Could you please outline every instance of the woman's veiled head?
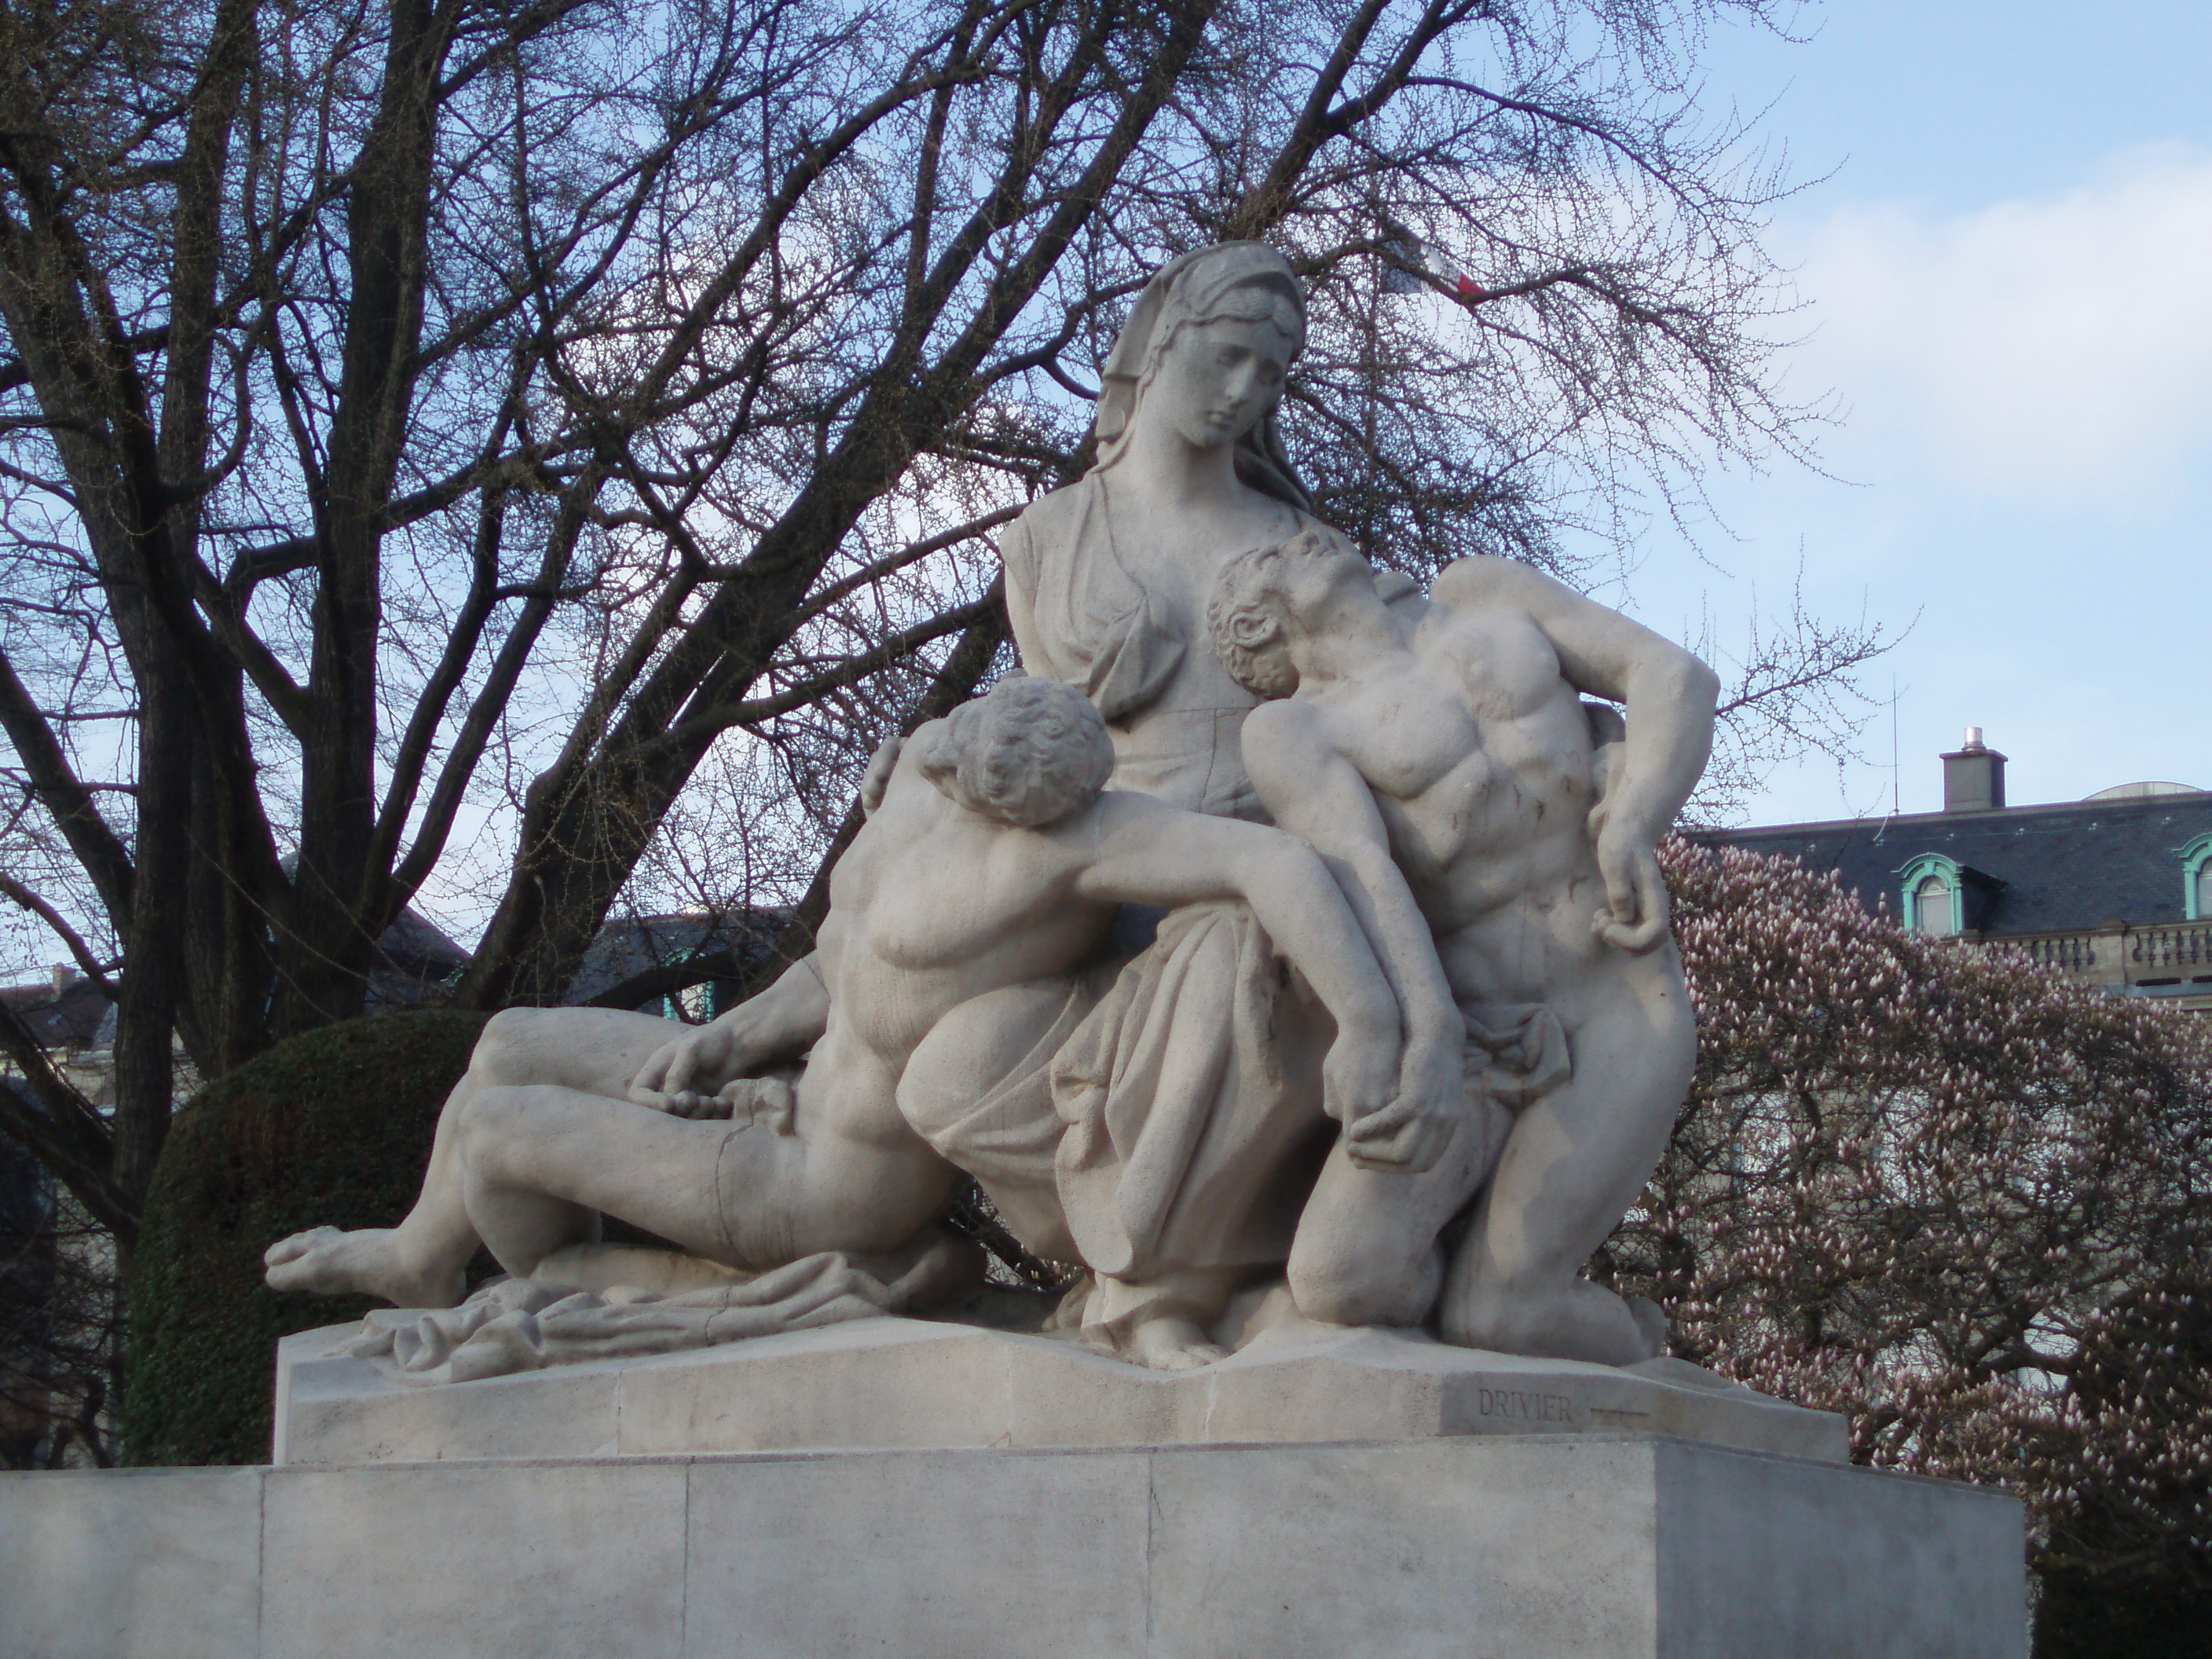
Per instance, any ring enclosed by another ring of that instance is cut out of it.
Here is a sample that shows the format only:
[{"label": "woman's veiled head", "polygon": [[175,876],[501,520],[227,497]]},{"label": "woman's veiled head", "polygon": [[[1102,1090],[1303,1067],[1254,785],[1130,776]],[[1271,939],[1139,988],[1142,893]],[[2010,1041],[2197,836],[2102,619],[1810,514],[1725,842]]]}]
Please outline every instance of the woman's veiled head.
[{"label": "woman's veiled head", "polygon": [[1299,506],[1306,498],[1290,465],[1275,418],[1285,374],[1304,343],[1304,296],[1285,258],[1263,244],[1237,241],[1201,250],[1164,266],[1146,285],[1109,360],[1096,423],[1102,467],[1117,460],[1139,423],[1162,422],[1198,447],[1235,443],[1238,472],[1253,487]]}]

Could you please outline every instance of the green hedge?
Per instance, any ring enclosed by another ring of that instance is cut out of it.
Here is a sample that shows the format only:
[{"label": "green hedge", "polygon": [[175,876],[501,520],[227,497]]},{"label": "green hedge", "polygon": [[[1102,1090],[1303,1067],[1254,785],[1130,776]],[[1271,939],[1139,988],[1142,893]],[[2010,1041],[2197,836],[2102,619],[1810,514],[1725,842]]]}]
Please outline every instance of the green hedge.
[{"label": "green hedge", "polygon": [[319,1223],[349,1228],[394,1224],[415,1199],[441,1103],[465,1070],[485,1016],[441,1011],[380,1016],[342,1024],[289,1040],[205,1088],[179,1112],[157,1166],[146,1210],[131,1287],[131,1354],[124,1415],[126,1461],[151,1465],[251,1464],[269,1459],[275,1341],[295,1331],[357,1319],[374,1304],[368,1297],[275,1294],[261,1282],[262,1254],[277,1238]]}]

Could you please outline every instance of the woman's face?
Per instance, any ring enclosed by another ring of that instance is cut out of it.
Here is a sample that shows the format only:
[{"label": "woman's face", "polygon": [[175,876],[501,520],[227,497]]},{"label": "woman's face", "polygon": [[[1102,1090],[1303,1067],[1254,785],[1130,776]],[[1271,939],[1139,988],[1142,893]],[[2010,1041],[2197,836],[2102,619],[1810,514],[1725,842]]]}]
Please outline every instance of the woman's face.
[{"label": "woman's face", "polygon": [[1181,328],[1170,344],[1142,398],[1142,415],[1165,422],[1177,434],[1196,447],[1212,448],[1237,441],[1279,402],[1286,371],[1299,344],[1271,319],[1243,320],[1224,319]]}]

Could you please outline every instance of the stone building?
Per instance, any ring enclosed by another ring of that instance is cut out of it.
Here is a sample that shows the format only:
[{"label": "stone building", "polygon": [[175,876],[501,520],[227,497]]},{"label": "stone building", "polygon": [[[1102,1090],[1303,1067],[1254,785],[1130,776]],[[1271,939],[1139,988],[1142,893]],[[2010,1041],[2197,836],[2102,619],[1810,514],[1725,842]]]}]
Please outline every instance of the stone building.
[{"label": "stone building", "polygon": [[[113,1041],[114,1005],[100,983],[68,965],[56,965],[48,978],[0,988],[0,1005],[14,1015],[60,1074],[97,1107],[112,1105],[112,1052]],[[0,1060],[0,1079],[16,1075],[12,1064]]]},{"label": "stone building", "polygon": [[786,908],[738,908],[612,917],[604,923],[586,951],[577,976],[562,1000],[564,1005],[616,1007],[700,1024],[735,1006],[744,984],[767,963],[790,917]]},{"label": "stone building", "polygon": [[2136,782],[2100,791],[2083,800],[2013,807],[2005,799],[2005,756],[1985,744],[1979,727],[1968,727],[1961,749],[1944,755],[1944,809],[1939,812],[1711,832],[1698,836],[1709,844],[1796,857],[1814,870],[1832,870],[1869,909],[1883,908],[1920,933],[2023,951],[2044,965],[2120,994],[2172,999],[2190,1008],[2212,1011],[2212,792],[2167,781]]}]

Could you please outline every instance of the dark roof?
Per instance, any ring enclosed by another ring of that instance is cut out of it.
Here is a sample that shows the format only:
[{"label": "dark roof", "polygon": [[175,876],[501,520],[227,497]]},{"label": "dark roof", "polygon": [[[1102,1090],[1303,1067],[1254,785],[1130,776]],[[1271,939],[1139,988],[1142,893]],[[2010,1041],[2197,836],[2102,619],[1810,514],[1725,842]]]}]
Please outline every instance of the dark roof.
[{"label": "dark roof", "polygon": [[0,988],[0,1000],[15,1013],[43,1048],[91,1045],[111,1006],[109,998],[92,979],[79,975],[57,994],[50,980]]},{"label": "dark roof", "polygon": [[572,1006],[587,1003],[654,968],[696,960],[723,960],[746,971],[765,961],[788,921],[787,910],[764,909],[627,917],[605,922],[591,945],[563,1002]]},{"label": "dark roof", "polygon": [[366,1008],[372,1012],[443,1000],[454,979],[469,964],[470,954],[411,907],[406,907],[381,937],[368,970]]},{"label": "dark roof", "polygon": [[[454,981],[471,962],[471,954],[411,906],[404,908],[379,939],[367,969],[366,1010],[372,1013],[442,1000]],[[297,875],[297,852],[283,854],[278,866],[289,878]]]},{"label": "dark roof", "polygon": [[470,953],[411,907],[405,907],[379,941],[380,952],[399,971],[420,974],[448,973],[468,966]]},{"label": "dark roof", "polygon": [[2090,928],[2117,921],[2139,925],[2184,920],[2183,848],[2212,830],[2212,791],[2134,799],[2094,800],[1972,812],[1930,814],[1697,833],[1699,842],[1796,857],[1816,870],[1833,870],[1870,910],[1885,900],[1893,914],[1899,908],[1902,870],[1922,854],[1939,854],[2003,885],[1990,893],[1978,925],[1984,933],[2013,934]]}]

